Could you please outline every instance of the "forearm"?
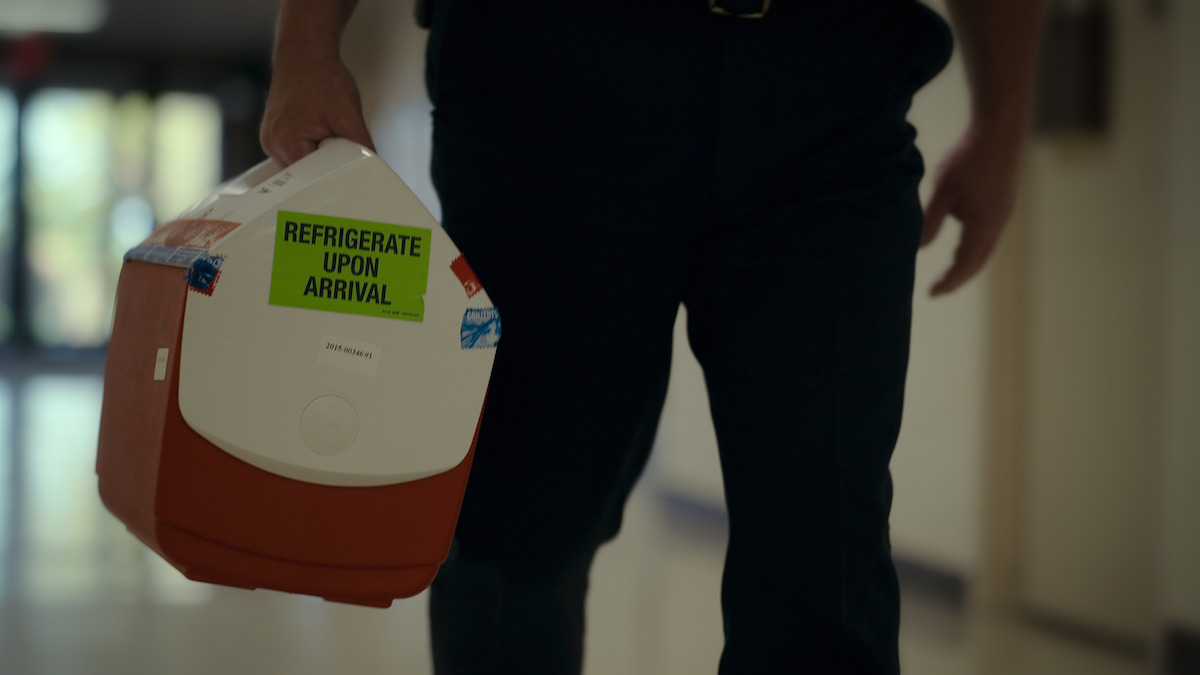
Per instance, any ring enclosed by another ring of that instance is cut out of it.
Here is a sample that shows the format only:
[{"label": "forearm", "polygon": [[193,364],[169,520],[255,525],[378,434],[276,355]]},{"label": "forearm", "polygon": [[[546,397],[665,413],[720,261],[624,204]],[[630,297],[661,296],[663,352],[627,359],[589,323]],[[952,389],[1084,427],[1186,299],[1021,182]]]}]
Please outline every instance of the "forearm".
[{"label": "forearm", "polygon": [[1032,109],[1034,86],[1046,0],[947,0],[951,20],[955,28],[964,61],[971,95],[972,123],[1009,134],[1023,135]]},{"label": "forearm", "polygon": [[297,65],[335,61],[340,58],[341,36],[359,0],[283,0],[277,25],[274,56],[277,67],[281,64]]},{"label": "forearm", "polygon": [[266,153],[284,165],[289,165],[315,150],[321,141],[330,137],[343,137],[373,149],[370,132],[364,119],[359,92],[353,76],[339,58],[342,35],[358,0],[283,0],[277,27],[273,75],[260,134],[261,143]]}]

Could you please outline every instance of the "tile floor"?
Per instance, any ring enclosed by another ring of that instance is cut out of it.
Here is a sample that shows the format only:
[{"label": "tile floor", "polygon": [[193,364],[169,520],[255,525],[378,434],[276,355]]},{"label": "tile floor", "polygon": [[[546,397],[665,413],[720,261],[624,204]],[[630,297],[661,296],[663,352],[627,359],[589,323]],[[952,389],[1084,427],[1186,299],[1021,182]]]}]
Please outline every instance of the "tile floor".
[{"label": "tile floor", "polygon": [[[92,468],[101,384],[96,375],[41,375],[17,380],[0,379],[0,673],[7,675],[281,675],[397,673],[423,675],[432,671],[426,645],[425,596],[399,602],[386,610],[353,607],[271,592],[220,588],[190,582],[146,551],[99,505]],[[723,538],[719,529],[682,522],[664,507],[651,474],[634,494],[622,537],[602,551],[593,576],[586,671],[590,675],[689,675],[714,672],[721,642],[718,594]],[[1151,665],[1040,631],[1004,617],[965,615],[919,594],[906,591],[902,645],[905,673],[924,675],[1151,675]]]}]

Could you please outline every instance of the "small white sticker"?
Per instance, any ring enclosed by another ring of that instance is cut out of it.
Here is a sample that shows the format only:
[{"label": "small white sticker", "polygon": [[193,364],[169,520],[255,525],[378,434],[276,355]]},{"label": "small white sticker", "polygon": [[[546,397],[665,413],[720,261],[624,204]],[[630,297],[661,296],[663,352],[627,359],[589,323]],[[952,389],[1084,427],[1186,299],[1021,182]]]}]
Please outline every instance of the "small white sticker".
[{"label": "small white sticker", "polygon": [[165,380],[167,367],[169,358],[169,348],[161,348],[157,350],[154,373],[154,381],[160,381]]},{"label": "small white sticker", "polygon": [[318,364],[372,377],[377,374],[381,357],[381,351],[378,346],[328,334],[321,337],[318,347],[316,360]]}]

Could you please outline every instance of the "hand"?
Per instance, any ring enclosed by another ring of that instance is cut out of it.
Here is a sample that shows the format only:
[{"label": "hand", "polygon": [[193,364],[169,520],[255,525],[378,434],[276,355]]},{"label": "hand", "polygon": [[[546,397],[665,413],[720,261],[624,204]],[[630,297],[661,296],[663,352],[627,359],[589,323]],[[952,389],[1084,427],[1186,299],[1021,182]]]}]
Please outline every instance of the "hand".
[{"label": "hand", "polygon": [[320,141],[330,137],[345,138],[375,150],[363,116],[359,91],[350,72],[340,61],[333,60],[315,64],[277,63],[266,105],[260,136],[261,145],[268,155],[285,166],[291,164],[315,150]]},{"label": "hand", "polygon": [[952,292],[973,277],[984,267],[1012,213],[1015,203],[1017,163],[1021,139],[1021,133],[1005,133],[978,125],[972,125],[955,147],[950,150],[935,172],[933,195],[926,205],[921,247],[926,246],[936,238],[947,215],[953,215],[961,224],[960,240],[951,266],[932,287],[930,293],[935,297]]}]

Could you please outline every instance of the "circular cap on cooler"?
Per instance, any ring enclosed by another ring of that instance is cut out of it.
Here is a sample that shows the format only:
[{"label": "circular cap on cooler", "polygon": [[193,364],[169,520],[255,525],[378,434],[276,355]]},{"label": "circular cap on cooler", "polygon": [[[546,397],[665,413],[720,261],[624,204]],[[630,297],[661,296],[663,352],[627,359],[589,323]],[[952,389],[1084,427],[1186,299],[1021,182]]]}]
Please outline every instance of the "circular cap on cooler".
[{"label": "circular cap on cooler", "polygon": [[359,429],[359,421],[357,412],[351,402],[339,395],[327,394],[314,398],[306,407],[301,415],[300,428],[302,439],[311,450],[322,455],[336,455],[346,450],[355,442]]}]

